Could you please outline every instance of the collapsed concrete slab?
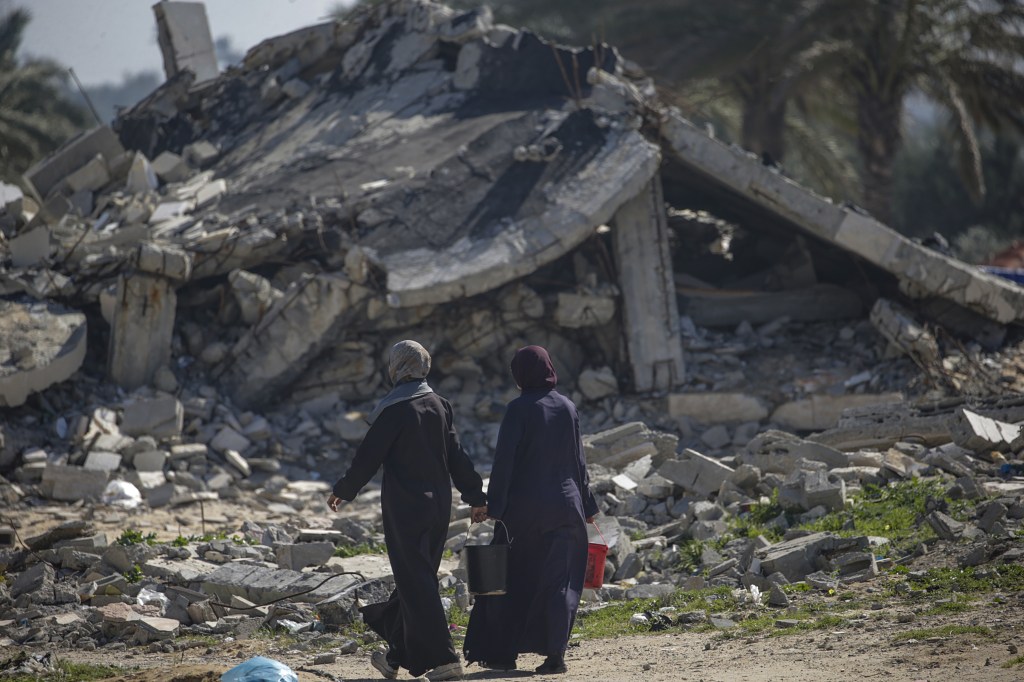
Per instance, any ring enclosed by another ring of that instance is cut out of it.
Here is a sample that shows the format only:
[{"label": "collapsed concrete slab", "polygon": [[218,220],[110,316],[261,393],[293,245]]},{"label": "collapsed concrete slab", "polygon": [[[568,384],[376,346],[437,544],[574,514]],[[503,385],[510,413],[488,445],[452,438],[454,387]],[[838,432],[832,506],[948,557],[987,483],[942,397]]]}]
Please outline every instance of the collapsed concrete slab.
[{"label": "collapsed concrete slab", "polygon": [[727,145],[711,137],[681,116],[676,110],[663,111],[660,129],[674,181],[682,181],[720,197],[727,197],[732,207],[725,210],[722,217],[733,218],[739,215],[777,221],[845,250],[895,276],[903,293],[914,298],[941,297],[1002,324],[1024,320],[1024,288],[915,243],[869,216],[831,202],[769,168],[740,148]]},{"label": "collapsed concrete slab", "polygon": [[68,378],[78,370],[85,356],[86,348],[86,320],[84,315],[53,303],[0,299],[0,407],[13,407],[23,404],[31,393],[39,391]]}]

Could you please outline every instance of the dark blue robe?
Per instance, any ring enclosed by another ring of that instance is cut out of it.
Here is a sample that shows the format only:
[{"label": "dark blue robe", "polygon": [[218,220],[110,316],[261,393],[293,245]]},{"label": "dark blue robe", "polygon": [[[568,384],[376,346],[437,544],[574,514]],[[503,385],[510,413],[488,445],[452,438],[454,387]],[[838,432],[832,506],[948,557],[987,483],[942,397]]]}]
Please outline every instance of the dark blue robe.
[{"label": "dark blue robe", "polygon": [[[487,497],[489,516],[503,520],[511,537],[506,595],[476,597],[463,649],[468,662],[514,662],[519,652],[563,657],[577,611],[586,568],[588,539],[585,520],[599,511],[591,491],[581,444],[578,415],[574,403],[551,388],[525,389],[521,396],[510,402],[500,428]],[[494,544],[509,541],[500,523],[496,525]]]}]

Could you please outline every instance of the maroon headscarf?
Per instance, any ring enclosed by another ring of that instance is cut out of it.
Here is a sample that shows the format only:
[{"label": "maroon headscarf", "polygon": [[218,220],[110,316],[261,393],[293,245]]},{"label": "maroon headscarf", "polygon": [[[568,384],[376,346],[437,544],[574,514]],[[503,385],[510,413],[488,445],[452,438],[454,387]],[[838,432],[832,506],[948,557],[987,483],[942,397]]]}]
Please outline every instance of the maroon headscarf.
[{"label": "maroon headscarf", "polygon": [[511,362],[511,370],[513,377],[517,384],[522,390],[553,389],[557,383],[557,375],[548,353],[543,347],[532,345],[518,349]]}]

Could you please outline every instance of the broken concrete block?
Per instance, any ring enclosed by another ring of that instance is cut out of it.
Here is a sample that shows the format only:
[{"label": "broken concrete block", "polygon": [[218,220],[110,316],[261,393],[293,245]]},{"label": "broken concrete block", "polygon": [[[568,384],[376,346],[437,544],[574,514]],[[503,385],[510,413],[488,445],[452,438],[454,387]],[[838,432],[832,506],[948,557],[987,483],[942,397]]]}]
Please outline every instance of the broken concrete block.
[{"label": "broken concrete block", "polygon": [[109,472],[116,471],[120,466],[122,459],[121,455],[112,452],[94,451],[89,452],[83,465],[83,468],[91,470],[99,470]]},{"label": "broken concrete block", "polygon": [[297,78],[293,78],[284,83],[281,87],[281,90],[284,95],[292,99],[300,99],[308,94],[312,88],[305,82],[301,79]]},{"label": "broken concrete block", "polygon": [[[147,221],[152,225],[174,219],[184,215],[196,207],[196,202],[189,199],[188,200],[168,202],[161,202],[153,211]],[[163,224],[160,228],[164,228]]]},{"label": "broken concrete block", "polygon": [[730,467],[690,449],[684,449],[678,459],[665,461],[658,469],[658,474],[678,485],[699,497],[707,497],[717,492],[733,471]]},{"label": "broken concrete block", "polygon": [[888,393],[886,394],[854,394],[834,396],[830,395],[814,395],[809,398],[782,404],[772,412],[770,420],[788,429],[803,431],[818,431],[835,427],[844,409],[886,404],[903,401],[903,396],[899,393]]},{"label": "broken concrete block", "polygon": [[[285,569],[274,569],[238,563],[228,563],[205,575],[202,581],[202,591],[223,602],[230,599],[233,594],[241,596],[255,603],[266,603],[274,599],[294,597],[295,601],[313,603],[326,599],[357,583],[358,579],[354,577],[337,578],[319,587],[315,587],[324,580],[322,574],[312,573],[302,573]],[[299,593],[310,588],[316,588],[304,594]]]},{"label": "broken concrete block", "polygon": [[369,425],[365,421],[367,414],[360,412],[349,412],[333,419],[323,420],[324,428],[346,441],[356,443],[360,442],[366,434],[369,429]]},{"label": "broken concrete block", "polygon": [[747,444],[746,449],[737,456],[742,463],[750,464],[765,473],[779,473],[787,475],[793,471],[801,459],[824,463],[830,468],[839,468],[849,466],[850,458],[845,454],[826,445],[804,440],[792,434],[775,430],[769,430],[759,434]]},{"label": "broken concrete block", "polygon": [[668,459],[674,458],[679,439],[676,435],[651,429],[642,422],[629,422],[620,426],[594,434],[587,434],[582,437],[584,450],[588,463],[599,464],[606,467],[618,469],[647,455],[652,456],[652,462],[656,465]]},{"label": "broken concrete block", "polygon": [[955,540],[963,535],[967,524],[956,521],[951,517],[939,511],[934,511],[925,518],[927,522],[941,539],[950,541]]},{"label": "broken concrete block", "polygon": [[97,191],[104,187],[111,179],[107,163],[102,154],[98,154],[64,179],[72,193]]},{"label": "broken concrete block", "polygon": [[159,188],[159,181],[148,159],[141,152],[135,152],[132,157],[126,180],[125,188],[129,193],[140,194]]},{"label": "broken concrete block", "polygon": [[817,570],[818,560],[821,555],[844,551],[862,550],[868,546],[867,537],[851,538],[841,538],[830,533],[820,532],[781,542],[764,549],[757,550],[756,555],[760,558],[762,573],[770,576],[776,572],[780,573],[790,582],[802,580],[805,576]]},{"label": "broken concrete block", "polygon": [[202,208],[214,202],[222,196],[227,190],[227,184],[225,180],[219,179],[205,184],[199,188],[195,196],[196,208]]},{"label": "broken concrete block", "polygon": [[223,454],[227,451],[232,450],[238,452],[243,452],[251,446],[251,441],[229,426],[224,426],[217,434],[209,444],[212,449]]},{"label": "broken concrete block", "polygon": [[668,395],[668,413],[674,417],[689,417],[700,423],[707,424],[748,421],[759,421],[768,416],[769,410],[758,397],[735,393],[676,393]]},{"label": "broken concrete block", "polygon": [[222,453],[226,460],[231,466],[245,477],[248,477],[251,473],[251,468],[247,460],[237,451],[230,449],[226,449],[222,451]]},{"label": "broken concrete block", "polygon": [[192,258],[184,249],[166,245],[160,245],[150,242],[143,242],[139,247],[135,264],[136,268],[141,272],[159,275],[180,281],[188,280],[192,271]]},{"label": "broken concrete block", "polygon": [[334,333],[349,307],[349,282],[345,277],[324,274],[304,278],[292,285],[252,330],[237,342],[224,368],[223,382],[238,405],[253,406],[273,398],[274,392],[283,388],[299,376],[308,361],[337,337]]},{"label": "broken concrete block", "polygon": [[16,543],[16,533],[13,528],[6,526],[0,526],[0,550],[14,549]]},{"label": "broken concrete block", "polygon": [[150,383],[158,369],[169,364],[177,298],[175,290],[168,279],[164,277],[139,273],[128,276],[119,276],[113,328],[110,340],[108,367],[111,377],[120,387],[131,390]]},{"label": "broken concrete block", "polygon": [[598,326],[606,324],[613,319],[615,312],[615,299],[610,296],[599,296],[568,293],[559,293],[555,310],[555,321],[560,326],[573,329]]},{"label": "broken concrete block", "polygon": [[1006,452],[1010,446],[1022,433],[1022,425],[1010,424],[978,414],[960,406],[955,413],[955,418],[950,421],[950,430],[955,444],[970,451],[977,453],[992,451]]},{"label": "broken concrete block", "polygon": [[336,548],[332,542],[309,542],[307,543],[281,544],[276,549],[277,564],[280,568],[300,571],[307,566],[322,566],[332,556]]},{"label": "broken concrete block", "polygon": [[13,600],[25,594],[33,595],[33,603],[52,603],[55,574],[54,568],[46,562],[40,562],[33,565],[18,575],[11,587],[10,595]]},{"label": "broken concrete block", "polygon": [[812,471],[798,470],[788,476],[780,489],[779,502],[784,508],[795,509],[806,511],[821,506],[828,510],[834,511],[844,509],[846,500],[846,487],[843,478],[832,476],[825,470]]},{"label": "broken concrete block", "polygon": [[158,26],[158,40],[163,58],[165,74],[169,80],[184,71],[191,71],[195,76],[195,83],[201,83],[217,77],[219,72],[215,49],[203,2],[160,2],[152,6]]},{"label": "broken concrete block", "polygon": [[0,396],[0,407],[13,407],[23,404],[30,393],[42,390],[68,378],[78,370],[85,356],[86,346],[86,320],[84,315],[53,303],[0,299]]},{"label": "broken concrete block", "polygon": [[108,161],[115,159],[123,155],[125,151],[118,138],[108,126],[101,126],[81,134],[65,143],[55,152],[30,168],[25,174],[25,178],[41,200],[46,200],[51,192],[64,179],[99,155]]},{"label": "broken concrete block", "polygon": [[977,524],[980,529],[987,533],[991,534],[994,527],[1005,519],[1007,515],[1007,507],[1000,502],[994,501],[985,506],[980,519]]},{"label": "broken concrete block", "polygon": [[119,428],[125,434],[131,436],[150,436],[156,439],[173,438],[181,435],[184,418],[184,410],[182,404],[175,397],[167,395],[153,398],[138,398],[125,404]]},{"label": "broken concrete block", "polygon": [[714,450],[720,449],[732,443],[732,438],[726,425],[718,424],[703,432],[700,438],[702,443]]},{"label": "broken concrete block", "polygon": [[177,182],[181,182],[189,178],[190,172],[188,165],[181,156],[169,151],[164,151],[152,161],[152,168],[158,177],[166,183]]},{"label": "broken concrete block", "polygon": [[910,312],[901,306],[891,301],[879,298],[872,308],[870,319],[875,328],[895,347],[912,358],[922,367],[937,367],[941,358],[935,338],[928,330],[915,320]]},{"label": "broken concrete block", "polygon": [[589,400],[597,400],[612,395],[617,395],[619,391],[617,378],[609,367],[605,366],[597,369],[589,368],[581,373],[577,381],[580,392]]},{"label": "broken concrete block", "polygon": [[50,249],[50,242],[51,232],[48,226],[40,226],[18,235],[9,241],[8,246],[10,250],[13,268],[19,268],[32,267],[40,264],[49,257]]},{"label": "broken concrete block", "polygon": [[201,169],[205,168],[218,159],[220,155],[220,150],[211,143],[205,140],[200,140],[186,146],[183,151],[184,159],[190,164]]},{"label": "broken concrete block", "polygon": [[440,25],[438,32],[441,41],[462,45],[487,35],[494,27],[492,11],[489,7],[483,6],[457,15]]},{"label": "broken concrete block", "polygon": [[242,270],[234,270],[228,274],[228,280],[231,285],[235,299],[238,303],[241,313],[242,321],[249,325],[256,324],[277,301],[284,296],[283,292],[275,288],[267,278]]},{"label": "broken concrete block", "polygon": [[40,489],[43,495],[51,499],[62,501],[97,500],[101,497],[109,478],[109,472],[105,470],[92,470],[79,467],[47,464],[43,471]]},{"label": "broken concrete block", "polygon": [[[169,458],[169,453],[161,450],[148,450],[135,454],[132,458],[131,464],[136,471],[141,472],[162,472]],[[143,493],[150,505],[154,506],[150,500],[146,490],[139,489]],[[155,485],[151,485],[149,491],[163,483]]]}]

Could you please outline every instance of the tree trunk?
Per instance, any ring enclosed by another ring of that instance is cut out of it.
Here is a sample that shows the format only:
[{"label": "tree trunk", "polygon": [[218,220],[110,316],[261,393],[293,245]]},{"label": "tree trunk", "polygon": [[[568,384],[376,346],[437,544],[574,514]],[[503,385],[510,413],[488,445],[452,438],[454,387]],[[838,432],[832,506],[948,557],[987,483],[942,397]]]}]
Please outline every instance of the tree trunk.
[{"label": "tree trunk", "polygon": [[778,163],[782,161],[785,151],[784,131],[787,100],[783,97],[777,97],[772,85],[776,75],[767,69],[756,68],[743,71],[735,79],[743,106],[742,117],[741,143],[744,148],[759,155],[767,161]]},{"label": "tree trunk", "polygon": [[786,103],[773,107],[768,105],[767,101],[757,102],[744,102],[742,126],[742,147],[774,162],[781,162],[785,152],[784,134],[786,107]]},{"label": "tree trunk", "polygon": [[857,106],[858,135],[857,146],[862,162],[860,171],[864,196],[865,208],[879,221],[890,225],[892,214],[893,188],[893,170],[895,157],[901,146],[902,140],[901,121],[903,106],[903,96],[880,97],[878,92],[872,95],[862,94],[858,97]]}]

